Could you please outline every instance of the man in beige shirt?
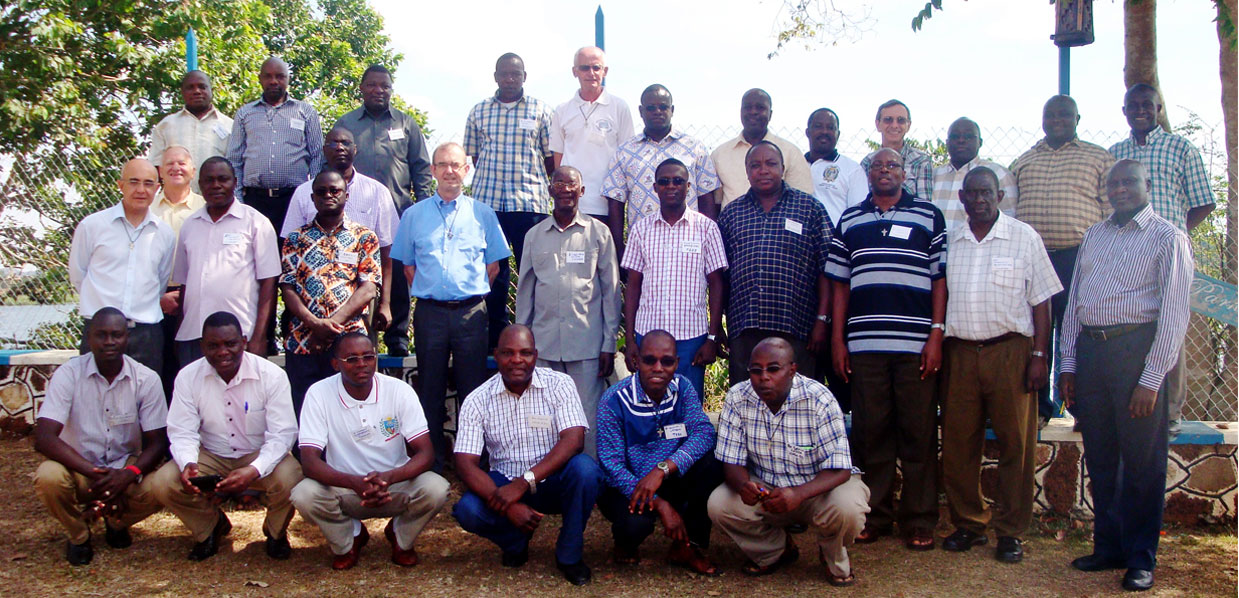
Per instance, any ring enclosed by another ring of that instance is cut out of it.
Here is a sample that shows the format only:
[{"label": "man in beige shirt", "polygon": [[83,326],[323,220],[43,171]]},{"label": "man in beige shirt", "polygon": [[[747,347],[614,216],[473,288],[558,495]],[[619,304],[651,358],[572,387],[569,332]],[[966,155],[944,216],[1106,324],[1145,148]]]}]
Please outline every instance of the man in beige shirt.
[{"label": "man in beige shirt", "polygon": [[[217,110],[213,104],[213,93],[210,79],[204,72],[196,70],[187,73],[182,80],[181,93],[184,104],[182,109],[163,118],[153,129],[148,158],[157,166],[162,164],[165,152],[174,145],[179,145],[189,150],[194,169],[199,170],[204,161],[213,156],[225,156],[233,123],[233,119]],[[190,183],[195,192],[200,191],[196,179],[191,179]]]},{"label": "man in beige shirt", "polygon": [[755,88],[748,91],[742,96],[741,113],[742,133],[721,145],[710,155],[722,184],[715,192],[714,199],[720,212],[725,205],[749,191],[749,183],[744,161],[748,150],[759,141],[766,140],[776,144],[785,158],[784,180],[791,186],[810,194],[814,191],[809,165],[803,158],[804,154],[796,145],[769,132],[768,126],[772,113],[772,101],[770,95],[762,89]]},{"label": "man in beige shirt", "polygon": [[529,326],[534,332],[538,354],[537,365],[568,374],[574,381],[589,423],[584,450],[591,456],[596,455],[595,426],[598,399],[607,388],[613,368],[620,314],[617,254],[607,224],[579,212],[578,204],[585,190],[580,172],[572,166],[560,166],[551,178],[551,194],[554,201],[552,214],[529,230],[525,239],[516,298],[516,323]]}]

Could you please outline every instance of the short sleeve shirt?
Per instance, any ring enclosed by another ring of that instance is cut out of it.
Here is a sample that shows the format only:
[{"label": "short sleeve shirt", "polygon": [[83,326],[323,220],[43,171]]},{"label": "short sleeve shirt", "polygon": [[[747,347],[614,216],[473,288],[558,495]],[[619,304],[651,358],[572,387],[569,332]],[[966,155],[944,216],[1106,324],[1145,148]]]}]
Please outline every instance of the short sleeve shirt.
[{"label": "short sleeve shirt", "polygon": [[[372,231],[377,235],[380,247],[388,247],[392,245],[399,218],[390,191],[381,182],[355,171],[352,181],[347,184],[348,199],[345,204],[345,215],[354,222]],[[280,232],[281,237],[287,239],[292,232],[312,222],[318,214],[312,199],[312,181],[308,181],[296,188],[290,201],[287,213]]]},{"label": "short sleeve shirt", "polygon": [[551,111],[544,103],[527,95],[512,103],[502,103],[492,96],[474,106],[467,119],[463,146],[466,154],[477,158],[476,171],[472,180],[471,192],[475,198],[499,212],[523,211],[545,214],[550,212],[551,201],[546,171],[545,160],[553,155],[550,145]]},{"label": "short sleeve shirt", "polygon": [[[331,317],[348,301],[363,283],[369,282],[381,287],[383,283],[379,255],[379,240],[373,232],[345,217],[344,221],[332,231],[325,230],[313,221],[290,234],[282,249],[282,273],[280,284],[290,286],[311,313],[320,318]],[[312,354],[309,344],[313,331],[297,316],[292,316],[290,331],[286,343],[288,352],[298,354]],[[343,332],[367,332],[363,311],[343,323]]]},{"label": "short sleeve shirt", "polygon": [[1055,150],[1043,138],[1013,162],[1010,170],[1015,177],[1020,194],[1015,205],[1015,216],[1033,227],[1041,237],[1046,248],[1051,251],[1077,247],[1082,241],[1085,232],[1089,227],[1105,218],[1111,212],[1105,196],[1105,177],[1115,160],[1106,150],[1096,145],[1073,138]]},{"label": "short sleeve shirt", "polygon": [[551,150],[562,154],[561,165],[577,167],[581,174],[584,191],[579,203],[579,209],[586,214],[605,215],[609,212],[606,199],[602,194],[602,184],[607,175],[610,162],[620,144],[633,136],[633,124],[631,110],[622,99],[605,91],[593,102],[586,102],[575,92],[570,100],[558,106],[553,113],[550,140]]},{"label": "short sleeve shirt", "polygon": [[713,191],[721,185],[707,148],[702,142],[673,128],[662,140],[655,141],[640,133],[620,145],[610,163],[607,176],[602,185],[602,194],[606,197],[626,204],[626,215],[629,226],[660,209],[659,199],[653,188],[656,168],[664,161],[670,158],[678,159],[686,165],[691,181],[687,201],[689,209],[697,209],[698,197]]},{"label": "short sleeve shirt", "polygon": [[300,419],[299,444],[325,450],[325,461],[333,470],[355,475],[364,475],[372,471],[388,471],[402,466],[409,461],[407,443],[428,433],[427,423],[417,395],[411,387],[399,379],[376,373],[370,395],[361,402],[350,396],[344,388],[341,375],[336,374],[311,386],[307,392]]},{"label": "short sleeve shirt", "polygon": [[621,266],[642,275],[640,303],[635,318],[636,333],[643,335],[655,329],[665,330],[678,340],[688,340],[708,333],[707,275],[726,268],[728,264],[722,239],[718,227],[713,221],[696,211],[686,209],[682,217],[673,225],[668,224],[661,213],[642,219],[630,227],[628,243]]},{"label": "short sleeve shirt", "polygon": [[418,270],[410,286],[410,296],[445,301],[461,300],[487,294],[490,289],[485,265],[510,257],[511,253],[494,211],[488,206],[462,194],[452,201],[445,201],[437,194],[411,206],[402,216],[390,254],[391,258]]},{"label": "short sleeve shirt", "polygon": [[1181,230],[1186,231],[1186,215],[1190,209],[1214,204],[1215,200],[1209,182],[1209,178],[1200,153],[1186,138],[1164,131],[1159,125],[1147,134],[1145,145],[1138,144],[1132,136],[1114,145],[1108,151],[1117,160],[1130,159],[1138,161],[1145,166],[1152,184],[1150,203],[1158,214]]}]

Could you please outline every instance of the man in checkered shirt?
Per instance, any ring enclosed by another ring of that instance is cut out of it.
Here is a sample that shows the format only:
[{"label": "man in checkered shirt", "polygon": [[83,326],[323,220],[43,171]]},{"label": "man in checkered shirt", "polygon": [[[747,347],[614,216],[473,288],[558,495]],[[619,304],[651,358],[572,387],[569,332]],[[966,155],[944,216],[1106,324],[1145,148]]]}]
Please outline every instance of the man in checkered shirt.
[{"label": "man in checkered shirt", "polygon": [[770,337],[757,344],[748,363],[749,380],[731,387],[718,422],[718,438],[715,455],[723,463],[725,482],[714,491],[708,502],[709,515],[739,546],[749,559],[741,571],[752,576],[766,575],[796,560],[800,552],[785,529],[792,522],[810,526],[818,532],[818,556],[826,567],[827,581],[834,586],[852,585],[855,581],[846,548],[863,528],[868,507],[869,490],[852,464],[842,413],[832,394],[820,383],[798,374],[792,345],[782,338]]},{"label": "man in checkered shirt", "polygon": [[[976,166],[965,175],[958,195],[967,219],[949,232],[946,270],[948,295],[946,314],[942,447],[943,479],[955,532],[942,543],[945,550],[960,552],[987,543],[986,529],[991,523],[998,536],[995,557],[1002,562],[1015,563],[1023,559],[1021,536],[1032,520],[1037,424],[1036,391],[1047,383],[1050,334],[1050,298],[1062,289],[1041,239],[1030,226],[998,211],[1004,197],[997,174],[987,166]],[[999,449],[997,507],[991,515],[980,493],[980,473],[986,418],[990,418]]]},{"label": "man in checkered shirt", "polygon": [[[520,324],[507,327],[501,334],[494,356],[500,372],[467,396],[459,413],[455,457],[456,471],[468,490],[454,508],[453,515],[465,530],[482,536],[501,547],[504,567],[519,567],[527,561],[529,541],[546,512],[562,514],[563,522],[556,545],[556,564],[573,585],[589,584],[591,572],[583,560],[583,534],[603,480],[602,470],[592,458],[581,453],[587,424],[572,377],[548,368],[536,368],[537,352],[532,330]],[[491,471],[483,471],[478,464],[484,447],[488,451]]]}]

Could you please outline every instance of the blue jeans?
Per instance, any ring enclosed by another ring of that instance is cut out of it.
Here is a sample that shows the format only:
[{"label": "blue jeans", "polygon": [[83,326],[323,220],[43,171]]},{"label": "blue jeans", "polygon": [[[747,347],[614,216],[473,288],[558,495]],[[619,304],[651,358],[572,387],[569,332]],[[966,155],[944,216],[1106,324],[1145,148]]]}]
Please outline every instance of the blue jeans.
[{"label": "blue jeans", "polygon": [[[676,373],[685,377],[694,385],[699,397],[704,397],[704,380],[705,366],[692,366],[692,361],[697,352],[703,345],[706,340],[706,334],[690,339],[676,341],[676,351],[679,361]],[[641,344],[644,335],[638,334],[636,338],[637,346]]]},{"label": "blue jeans", "polygon": [[[563,522],[556,545],[556,558],[559,563],[571,565],[581,562],[583,558],[584,531],[602,484],[603,474],[597,462],[587,455],[577,454],[559,471],[538,483],[536,494],[527,494],[519,501],[540,512],[562,514]],[[484,499],[470,491],[465,493],[453,509],[453,515],[466,531],[479,535],[495,543],[506,553],[527,551],[530,537],[516,527],[502,514],[488,508]],[[490,471],[489,475],[497,486],[504,486],[510,479],[496,471]]]}]

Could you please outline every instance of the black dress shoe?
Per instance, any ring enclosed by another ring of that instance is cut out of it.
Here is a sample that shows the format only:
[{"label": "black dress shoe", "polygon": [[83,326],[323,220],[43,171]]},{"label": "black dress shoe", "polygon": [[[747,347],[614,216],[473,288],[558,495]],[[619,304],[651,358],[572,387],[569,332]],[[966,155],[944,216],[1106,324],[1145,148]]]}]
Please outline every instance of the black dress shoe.
[{"label": "black dress shoe", "polygon": [[66,560],[72,565],[77,566],[89,564],[93,557],[93,549],[89,539],[81,544],[74,544],[67,541],[66,552]]},{"label": "black dress shoe", "polygon": [[387,354],[392,357],[405,357],[409,355],[409,351],[406,345],[393,345],[387,347]]},{"label": "black dress shoe", "polygon": [[215,555],[218,550],[219,540],[228,534],[231,530],[231,524],[225,514],[221,511],[216,525],[207,539],[195,544],[188,555],[188,559],[192,561],[201,561]]},{"label": "black dress shoe", "polygon": [[569,565],[557,562],[557,566],[567,580],[574,585],[580,586],[588,584],[591,580],[592,574],[588,566],[582,561],[575,564]]},{"label": "black dress shoe", "polygon": [[502,553],[501,562],[502,566],[511,568],[520,567],[527,562],[529,554],[527,548],[520,551],[505,551]]},{"label": "black dress shoe", "polygon": [[1076,558],[1070,564],[1079,571],[1092,572],[1120,569],[1125,568],[1125,564],[1122,560],[1106,558],[1095,553],[1085,556]]},{"label": "black dress shoe", "polygon": [[118,549],[129,548],[132,544],[132,538],[128,528],[123,528],[115,529],[108,525],[105,520],[105,543],[110,547]]},{"label": "black dress shoe", "polygon": [[995,557],[998,561],[1006,563],[1017,563],[1021,562],[1023,557],[1022,542],[1019,538],[1007,536],[998,536],[995,553]]},{"label": "black dress shoe", "polygon": [[1154,576],[1152,570],[1136,569],[1132,568],[1127,570],[1122,582],[1123,589],[1129,591],[1144,591],[1150,589],[1154,584]]},{"label": "black dress shoe", "polygon": [[959,528],[942,542],[942,549],[954,552],[964,552],[969,550],[974,546],[985,545],[988,541],[987,535],[979,534],[963,528]]},{"label": "black dress shoe", "polygon": [[286,534],[277,539],[267,535],[265,543],[265,549],[268,556],[273,559],[280,560],[287,560],[291,555],[291,547]]}]

